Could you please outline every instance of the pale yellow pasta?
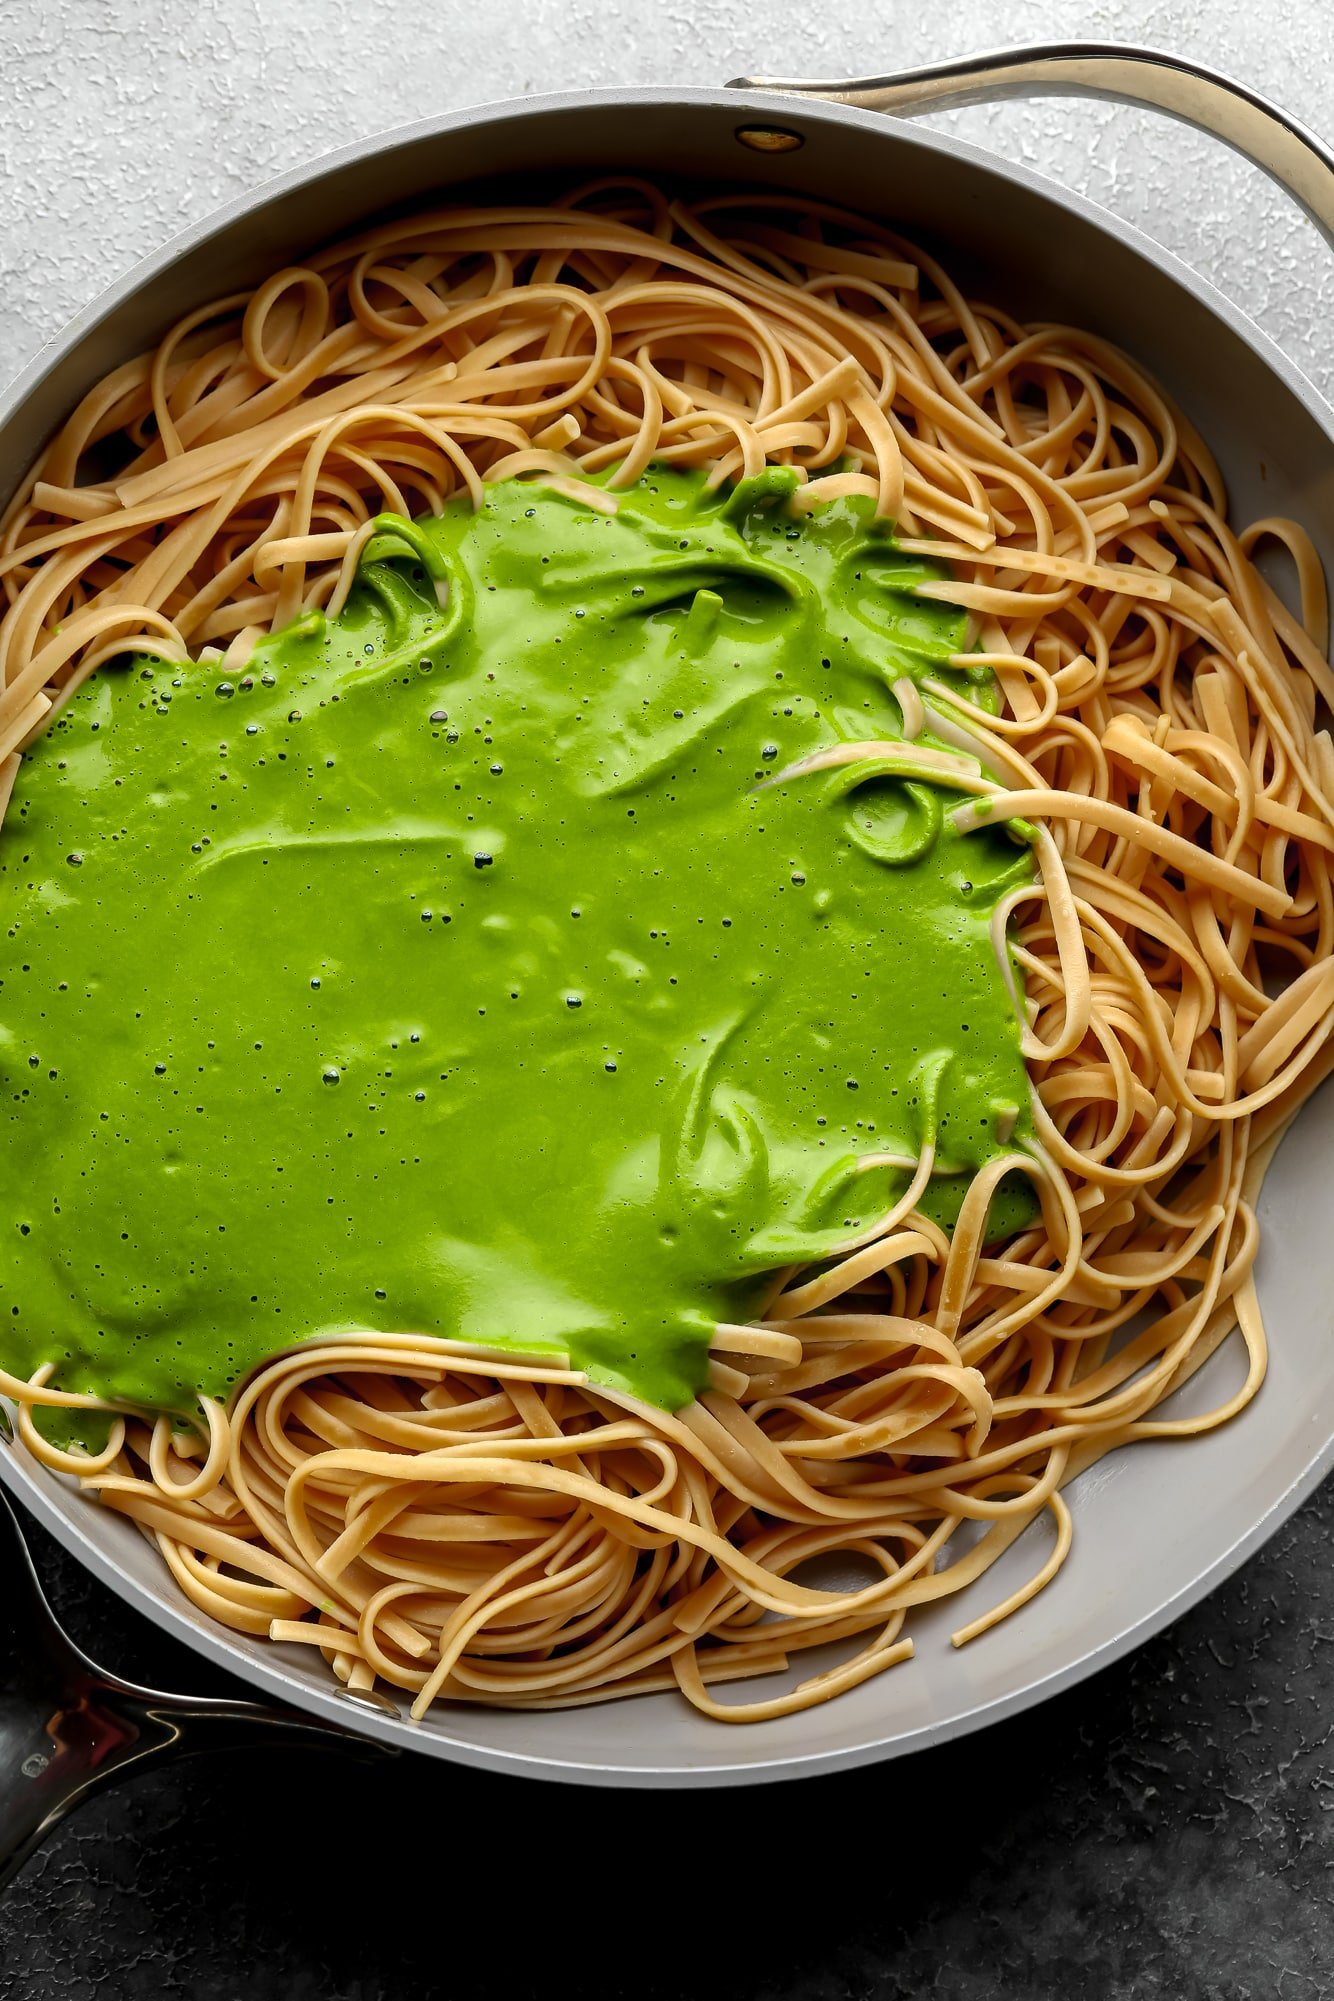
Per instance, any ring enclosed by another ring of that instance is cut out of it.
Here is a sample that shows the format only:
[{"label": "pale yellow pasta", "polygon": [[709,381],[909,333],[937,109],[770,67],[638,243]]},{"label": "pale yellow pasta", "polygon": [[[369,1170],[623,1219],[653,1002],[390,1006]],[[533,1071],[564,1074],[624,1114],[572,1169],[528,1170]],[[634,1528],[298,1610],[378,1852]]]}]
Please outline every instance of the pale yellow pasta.
[{"label": "pale yellow pasta", "polygon": [[[605,181],[550,207],[444,209],[383,225],[189,318],[90,392],[31,472],[0,534],[0,805],[24,747],[92,668],[126,649],[235,660],[306,606],[339,607],[379,511],[429,512],[495,478],[538,475],[604,508],[653,461],[707,468],[715,483],[778,463],[797,468],[799,505],[868,493],[911,549],[946,559],[953,581],[924,587],[974,615],[963,664],[991,666],[1001,698],[995,717],[930,682],[903,695],[907,742],[839,746],[805,764],[887,757],[947,790],[959,825],[996,813],[1036,822],[1036,877],[998,912],[995,941],[1019,1010],[1038,1138],[978,1175],[951,1237],[914,1209],[934,1163],[922,1155],[905,1200],[820,1269],[778,1273],[762,1320],[717,1330],[709,1391],[673,1414],[598,1389],[572,1368],[374,1329],[284,1352],[189,1427],[126,1410],[98,1457],[55,1451],[32,1420],[40,1405],[87,1407],[41,1371],[0,1388],[19,1403],[24,1447],[142,1525],[195,1605],[232,1630],[313,1645],[353,1690],[402,1689],[419,1715],[436,1699],[545,1708],[675,1687],[708,1715],[749,1721],[816,1704],[911,1656],[911,1608],[964,1590],[1044,1511],[1056,1535],[1022,1587],[960,1615],[959,1645],[1027,1602],[1068,1556],[1073,1526],[1061,1489],[1113,1447],[1221,1424],[1254,1396],[1266,1363],[1254,1278],[1259,1182],[1285,1126],[1334,1063],[1334,750],[1322,719],[1331,694],[1325,580],[1307,535],[1287,519],[1231,530],[1218,471],[1194,432],[1125,356],[1077,328],[1019,326],[893,233],[825,205],[754,195],[678,204],[647,184]],[[1157,1416],[1160,1405],[1238,1329],[1249,1361],[1244,1385],[1206,1416]],[[1036,1220],[1004,1245],[984,1241],[991,1193],[1017,1167],[1035,1188]],[[713,1685],[775,1672],[830,1642],[836,1654],[793,1689],[718,1697]],[[1257,543],[1277,541],[1293,559],[1300,609],[1288,609],[1250,561]],[[858,1559],[865,1582],[837,1593],[796,1574],[827,1555]]]}]

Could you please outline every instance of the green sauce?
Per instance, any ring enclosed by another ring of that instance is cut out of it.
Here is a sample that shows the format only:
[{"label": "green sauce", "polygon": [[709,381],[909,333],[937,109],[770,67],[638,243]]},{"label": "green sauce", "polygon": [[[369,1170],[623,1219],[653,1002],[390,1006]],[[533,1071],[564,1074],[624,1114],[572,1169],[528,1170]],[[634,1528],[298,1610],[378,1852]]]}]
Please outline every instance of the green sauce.
[{"label": "green sauce", "polygon": [[677,1408],[705,1383],[711,1328],[754,1312],[773,1268],[821,1257],[885,1208],[906,1177],[860,1155],[914,1155],[934,1130],[942,1160],[928,1203],[948,1223],[968,1175],[999,1152],[998,1119],[1028,1101],[1017,1028],[986,929],[996,898],[1031,866],[1004,828],[956,835],[934,788],[835,770],[765,786],[787,764],[836,740],[901,736],[893,680],[930,673],[986,697],[944,662],[962,642],[962,615],[912,594],[930,567],[903,555],[860,500],[792,517],[782,471],[712,496],[695,476],[656,472],[606,514],[550,489],[516,481],[412,526],[386,517],[341,616],[310,615],[259,648],[240,681],[142,659],[94,675],[26,760],[0,841],[0,914],[8,940],[0,992],[0,1363],[21,1373],[54,1358],[60,1384],[160,1408],[184,1408],[298,1339],[336,1329],[424,1330],[529,1354],[562,1349],[597,1380]]}]

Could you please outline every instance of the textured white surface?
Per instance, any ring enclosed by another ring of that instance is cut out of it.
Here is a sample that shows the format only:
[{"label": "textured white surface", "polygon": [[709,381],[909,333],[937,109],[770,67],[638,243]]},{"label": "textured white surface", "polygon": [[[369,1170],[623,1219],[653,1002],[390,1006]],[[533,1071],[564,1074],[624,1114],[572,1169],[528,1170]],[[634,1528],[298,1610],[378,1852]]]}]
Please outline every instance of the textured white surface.
[{"label": "textured white surface", "polygon": [[[1068,38],[1129,41],[1178,51],[1232,72],[1329,137],[1333,132],[1334,11],[1327,0],[1289,0],[1282,10],[1251,0],[956,0],[948,9],[862,0],[642,0],[396,0],[391,8],[339,0],[6,0],[0,6],[0,381],[10,378],[79,306],[179,228],[276,173],[357,137],[462,105],[535,91],[624,84],[718,83],[739,72],[824,77],[881,71],[1012,43]],[[935,119],[1090,195],[1183,255],[1256,318],[1329,393],[1334,315],[1334,261],[1312,227],[1262,174],[1204,137],[1154,115],[1102,104],[1050,102],[969,109]]]}]

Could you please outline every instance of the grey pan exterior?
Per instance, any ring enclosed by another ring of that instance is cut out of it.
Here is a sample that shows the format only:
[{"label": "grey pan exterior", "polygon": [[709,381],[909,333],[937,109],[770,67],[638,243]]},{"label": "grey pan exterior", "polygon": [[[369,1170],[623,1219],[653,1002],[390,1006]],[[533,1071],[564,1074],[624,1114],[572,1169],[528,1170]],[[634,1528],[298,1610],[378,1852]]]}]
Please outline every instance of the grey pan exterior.
[{"label": "grey pan exterior", "polygon": [[[86,388],[196,305],[241,286],[375,214],[471,183],[495,191],[508,178],[540,194],[568,172],[617,170],[713,183],[742,180],[803,191],[886,217],[948,255],[952,269],[1026,319],[1068,319],[1114,339],[1160,379],[1207,437],[1226,473],[1237,519],[1284,511],[1304,521],[1328,563],[1334,556],[1334,414],[1269,340],[1177,260],[1084,200],[969,145],[850,108],[741,92],[635,90],[540,98],[468,111],[349,148],[279,181],[180,236],[80,316],[13,386],[0,405],[0,500]],[[1035,1526],[954,1613],[936,1607],[917,1619],[917,1659],[816,1711],[731,1732],[664,1696],[540,1716],[449,1708],[414,1726],[393,1703],[348,1701],[314,1655],[222,1633],[184,1604],[144,1538],[11,1448],[0,1450],[0,1479],[72,1553],[154,1621],[267,1696],[406,1749],[531,1776],[602,1784],[685,1786],[769,1780],[821,1772],[921,1749],[1033,1705],[1120,1657],[1195,1603],[1261,1546],[1334,1464],[1334,1272],[1323,1184],[1334,1087],[1305,1110],[1266,1186],[1260,1286],[1274,1353],[1268,1382],[1239,1423],[1198,1439],[1142,1446],[1103,1462],[1073,1488],[1076,1550],[1055,1583],[1019,1615],[968,1649],[952,1651],[946,1635],[1042,1562],[1044,1529]],[[1200,1411],[1241,1378],[1236,1356],[1224,1350],[1178,1400]],[[802,133],[801,150],[760,156],[738,144],[737,127],[771,122]]]}]

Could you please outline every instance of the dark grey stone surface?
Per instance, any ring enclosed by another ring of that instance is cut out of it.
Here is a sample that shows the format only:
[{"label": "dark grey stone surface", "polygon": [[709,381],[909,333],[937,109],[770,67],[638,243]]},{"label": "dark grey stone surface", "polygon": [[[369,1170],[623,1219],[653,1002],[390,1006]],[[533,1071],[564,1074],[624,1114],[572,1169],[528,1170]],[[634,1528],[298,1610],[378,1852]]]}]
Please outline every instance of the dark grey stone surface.
[{"label": "dark grey stone surface", "polygon": [[[526,2001],[856,2001],[1305,2001],[1334,1994],[1334,1581],[1329,1560],[1334,1484],[1326,1486],[1236,1579],[1137,1654],[1040,1709],[945,1749],[829,1780],[700,1794],[606,1793],[498,1778],[421,1760],[368,1770],[302,1752],[202,1760],[132,1779],[64,1826],[0,1899],[0,1996],[5,2001]],[[127,1610],[35,1529],[34,1550],[55,1604],[81,1643],[115,1669],[166,1685],[218,1690],[218,1677]]]}]

